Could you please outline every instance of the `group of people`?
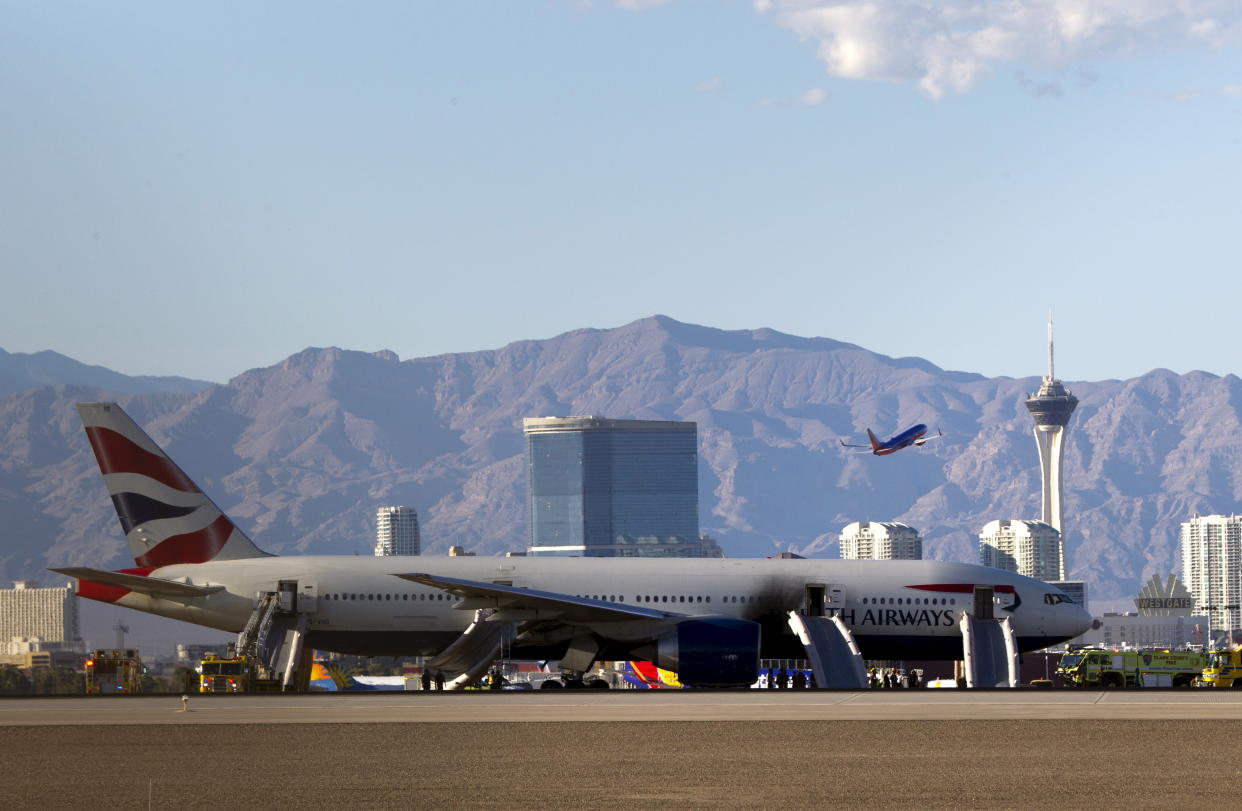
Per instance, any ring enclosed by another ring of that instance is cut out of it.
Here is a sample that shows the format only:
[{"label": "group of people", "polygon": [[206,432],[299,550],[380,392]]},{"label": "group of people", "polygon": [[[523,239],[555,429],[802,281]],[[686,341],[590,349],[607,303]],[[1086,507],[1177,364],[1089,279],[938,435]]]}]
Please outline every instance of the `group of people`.
[{"label": "group of people", "polygon": [[919,671],[914,670],[907,672],[901,671],[891,668],[871,668],[868,673],[868,686],[873,689],[877,688],[886,689],[917,688],[923,686]]},{"label": "group of people", "polygon": [[442,672],[437,672],[433,673],[424,669],[421,675],[421,689],[425,691],[429,691],[433,689],[434,684],[434,690],[443,691],[445,680]]},{"label": "group of people", "polygon": [[769,670],[767,677],[767,689],[807,689],[813,687],[813,680],[803,671],[799,669],[793,669],[787,670],[783,668],[777,670]]}]

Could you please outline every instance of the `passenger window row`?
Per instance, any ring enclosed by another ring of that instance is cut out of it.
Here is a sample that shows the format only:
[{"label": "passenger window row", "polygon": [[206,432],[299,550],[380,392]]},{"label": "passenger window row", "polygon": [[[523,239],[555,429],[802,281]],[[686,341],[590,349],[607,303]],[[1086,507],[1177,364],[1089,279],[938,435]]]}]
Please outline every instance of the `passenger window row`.
[{"label": "passenger window row", "polygon": [[429,600],[444,601],[453,599],[452,595],[442,592],[435,593],[401,594],[384,594],[332,593],[324,595],[325,600],[364,601],[425,601]]},{"label": "passenger window row", "polygon": [[[695,595],[637,595],[634,600],[639,603],[706,603],[710,604],[712,600],[711,596]],[[625,602],[625,596],[582,594],[578,594],[579,598],[615,602]],[[754,595],[744,596],[738,596],[734,595],[722,597],[720,602],[727,603],[753,603],[758,601]]]},{"label": "passenger window row", "polygon": [[952,598],[887,598],[865,597],[861,599],[861,604],[866,605],[870,604],[889,605],[956,605],[956,599]]}]

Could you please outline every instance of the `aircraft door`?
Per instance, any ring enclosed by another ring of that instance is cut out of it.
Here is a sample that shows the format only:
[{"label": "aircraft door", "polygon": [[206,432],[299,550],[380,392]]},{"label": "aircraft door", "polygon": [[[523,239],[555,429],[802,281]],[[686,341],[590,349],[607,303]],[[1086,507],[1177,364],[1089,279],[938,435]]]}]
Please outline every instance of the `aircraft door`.
[{"label": "aircraft door", "polygon": [[995,618],[994,610],[995,606],[995,587],[975,585],[973,593],[974,599],[973,614],[976,619],[983,620],[990,620]]},{"label": "aircraft door", "polygon": [[297,581],[287,581],[283,580],[278,583],[277,591],[278,599],[277,605],[280,612],[292,613],[297,611],[298,586]]},{"label": "aircraft door", "polygon": [[299,585],[297,603],[297,610],[303,613],[313,613],[317,612],[318,592],[317,583],[311,583],[300,581]]},{"label": "aircraft door", "polygon": [[804,594],[804,603],[802,612],[805,616],[818,617],[824,616],[825,602],[825,584],[806,584]]}]

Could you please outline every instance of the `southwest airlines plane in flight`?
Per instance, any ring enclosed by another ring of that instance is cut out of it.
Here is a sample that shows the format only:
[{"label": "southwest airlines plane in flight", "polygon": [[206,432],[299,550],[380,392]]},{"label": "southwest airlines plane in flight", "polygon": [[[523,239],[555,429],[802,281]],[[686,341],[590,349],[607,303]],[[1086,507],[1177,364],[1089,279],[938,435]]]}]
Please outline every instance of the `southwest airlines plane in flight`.
[{"label": "southwest airlines plane in flight", "polygon": [[912,445],[920,447],[929,441],[940,438],[944,435],[938,430],[936,436],[927,436],[928,429],[925,424],[917,424],[884,441],[879,440],[869,427],[866,431],[870,444],[866,446],[848,444],[840,440],[842,446],[848,448],[862,448],[864,452],[879,456],[888,455]]},{"label": "southwest airlines plane in flight", "polygon": [[78,410],[136,564],[119,572],[85,568],[54,569],[78,579],[77,595],[230,632],[241,632],[255,614],[258,595],[284,592],[294,596],[308,646],[324,651],[377,656],[414,655],[451,657],[501,625],[508,629],[508,659],[558,659],[564,667],[584,672],[593,661],[648,661],[678,674],[683,685],[743,686],[755,682],[759,658],[803,658],[806,652],[787,624],[788,611],[841,616],[865,659],[962,659],[959,619],[978,585],[993,587],[1010,622],[1020,651],[1032,651],[1073,638],[1090,627],[1089,615],[1057,589],[1041,581],[978,565],[925,561],[863,561],[791,559],[664,559],[648,558],[277,556],[263,552],[115,403],[78,404]]}]

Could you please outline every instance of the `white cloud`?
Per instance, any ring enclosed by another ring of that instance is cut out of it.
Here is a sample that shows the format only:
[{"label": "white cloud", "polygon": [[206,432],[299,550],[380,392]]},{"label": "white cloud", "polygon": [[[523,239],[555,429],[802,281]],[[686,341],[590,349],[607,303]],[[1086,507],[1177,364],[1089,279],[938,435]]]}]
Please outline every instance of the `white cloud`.
[{"label": "white cloud", "polygon": [[1167,45],[1225,45],[1242,41],[1242,4],[1235,0],[754,0],[756,13],[774,11],[777,23],[817,46],[817,54],[830,74],[842,78],[914,82],[932,98],[967,92],[1001,65],[1066,68],[1078,61]]},{"label": "white cloud", "polygon": [[820,88],[811,88],[804,92],[799,98],[799,104],[803,106],[816,106],[823,103],[828,97],[826,92]]},{"label": "white cloud", "polygon": [[723,82],[721,78],[717,76],[707,80],[699,82],[691,86],[692,91],[698,93],[705,93],[718,91],[723,88]]},{"label": "white cloud", "polygon": [[673,0],[614,0],[614,5],[621,8],[636,11],[643,11],[670,3]]},{"label": "white cloud", "polygon": [[1225,95],[1234,98],[1242,99],[1242,84],[1230,84],[1222,87],[1220,92]]},{"label": "white cloud", "polygon": [[811,88],[798,96],[791,98],[761,98],[756,102],[757,106],[784,108],[817,106],[825,102],[829,96],[822,88]]}]

